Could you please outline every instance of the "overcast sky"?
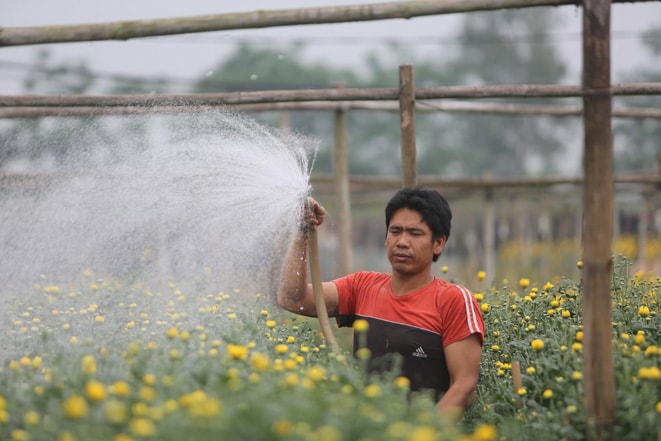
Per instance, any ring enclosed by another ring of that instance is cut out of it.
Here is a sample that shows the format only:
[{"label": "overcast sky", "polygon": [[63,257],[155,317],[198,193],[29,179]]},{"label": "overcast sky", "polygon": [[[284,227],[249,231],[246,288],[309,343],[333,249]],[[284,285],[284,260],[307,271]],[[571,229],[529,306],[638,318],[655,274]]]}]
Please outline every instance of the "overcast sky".
[{"label": "overcast sky", "polygon": [[[231,51],[234,43],[243,39],[281,42],[284,47],[288,39],[308,39],[306,55],[312,59],[338,66],[357,65],[368,48],[381,47],[384,40],[398,37],[424,48],[429,40],[443,38],[450,49],[461,15],[456,14],[398,20],[253,29],[131,40],[124,42],[98,42],[0,48],[0,86],[4,94],[21,94],[20,79],[26,72],[5,62],[31,63],[38,48],[50,47],[57,61],[72,61],[87,60],[92,71],[109,74],[158,75],[180,78],[195,78],[205,73]],[[222,0],[122,0],[104,1],[82,0],[0,0],[0,27],[13,27],[104,22],[251,11],[262,9],[284,9],[376,2],[372,1],[322,0],[248,0],[243,2]],[[612,5],[612,79],[614,83],[622,81],[622,74],[637,67],[659,62],[641,50],[637,36],[652,25],[661,26],[661,1]],[[581,63],[581,9],[571,6],[558,7],[563,18],[561,26],[552,31],[552,39],[567,60],[573,73],[569,83],[579,82]],[[394,68],[410,60],[393,60]]]}]

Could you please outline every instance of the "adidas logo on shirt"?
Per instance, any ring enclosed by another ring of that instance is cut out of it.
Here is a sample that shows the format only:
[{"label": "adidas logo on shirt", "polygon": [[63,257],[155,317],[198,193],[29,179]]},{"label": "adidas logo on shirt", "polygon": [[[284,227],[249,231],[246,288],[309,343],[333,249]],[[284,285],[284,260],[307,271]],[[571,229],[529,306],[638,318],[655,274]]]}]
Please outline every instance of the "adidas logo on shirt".
[{"label": "adidas logo on shirt", "polygon": [[422,358],[427,358],[427,354],[426,354],[421,346],[419,346],[412,354],[412,356]]}]

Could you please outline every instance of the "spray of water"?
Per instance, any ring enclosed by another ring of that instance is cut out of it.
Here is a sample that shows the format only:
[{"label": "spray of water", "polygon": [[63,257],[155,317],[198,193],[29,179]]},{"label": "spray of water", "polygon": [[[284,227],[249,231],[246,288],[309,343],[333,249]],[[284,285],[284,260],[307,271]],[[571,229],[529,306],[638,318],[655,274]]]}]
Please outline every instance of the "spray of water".
[{"label": "spray of water", "polygon": [[[41,278],[56,283],[67,280],[89,269],[98,277],[119,279],[125,282],[175,280],[203,290],[238,290],[271,294],[288,245],[295,231],[296,221],[309,190],[309,172],[317,143],[305,137],[272,129],[247,117],[216,109],[204,114],[157,117],[147,117],[150,125],[169,129],[163,139],[132,149],[122,145],[113,146],[121,155],[102,155],[90,144],[70,158],[52,174],[30,182],[28,186],[13,183],[0,193],[0,245],[2,252],[0,271],[0,293],[5,301]],[[95,123],[83,128],[87,133],[100,129]]]}]

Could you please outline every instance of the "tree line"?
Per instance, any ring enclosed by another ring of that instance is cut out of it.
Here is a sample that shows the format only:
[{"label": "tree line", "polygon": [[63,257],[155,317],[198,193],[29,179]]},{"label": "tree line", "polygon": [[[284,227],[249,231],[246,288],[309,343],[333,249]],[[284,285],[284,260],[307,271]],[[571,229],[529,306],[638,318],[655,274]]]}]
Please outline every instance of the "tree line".
[{"label": "tree line", "polygon": [[[190,86],[189,92],[227,92],[259,90],[326,88],[341,84],[347,87],[392,87],[396,80],[399,61],[414,65],[416,86],[511,84],[558,84],[567,78],[568,68],[551,40],[549,31],[560,17],[552,7],[465,14],[458,32],[459,45],[452,51],[441,45],[423,53],[412,52],[409,47],[392,41],[385,51],[369,53],[363,66],[338,68],[329,60],[318,62],[307,61],[303,54],[305,46],[300,43],[277,47],[240,42],[229,56],[220,60]],[[581,131],[579,120],[546,116],[512,116],[426,112],[417,115],[418,173],[451,176],[531,176],[580,173]],[[19,161],[49,161],[56,164],[68,161],[72,155],[88,154],[92,146],[110,156],[123,154],[123,149],[145,149],[152,128],[146,117],[133,115],[124,117],[46,118],[4,121],[0,133],[0,171]],[[354,175],[400,174],[399,114],[356,110],[348,113],[349,170]],[[99,88],[99,80],[84,61],[55,63],[46,50],[35,55],[35,67],[24,78],[24,93],[45,94],[84,94]],[[615,171],[648,170],[661,152],[661,127],[655,119],[616,121],[614,128]],[[333,119],[326,110],[291,113],[289,125],[297,131],[318,139],[320,145],[315,161],[315,171],[328,172],[332,170]],[[131,78],[113,77],[103,92],[107,94],[169,92],[176,86],[166,78]],[[661,53],[661,29],[649,29],[641,40],[652,57]],[[629,81],[661,81],[661,66],[653,66],[628,73]],[[654,107],[661,106],[660,96],[650,97],[619,97],[616,102],[624,105]],[[279,115],[273,112],[250,115],[268,125],[279,125]],[[502,99],[495,102],[525,102],[517,99]],[[122,149],[117,149],[118,136],[122,136]],[[545,104],[550,100],[536,99],[536,103]],[[522,44],[521,35],[530,36]],[[184,123],[179,119],[171,127]]]}]

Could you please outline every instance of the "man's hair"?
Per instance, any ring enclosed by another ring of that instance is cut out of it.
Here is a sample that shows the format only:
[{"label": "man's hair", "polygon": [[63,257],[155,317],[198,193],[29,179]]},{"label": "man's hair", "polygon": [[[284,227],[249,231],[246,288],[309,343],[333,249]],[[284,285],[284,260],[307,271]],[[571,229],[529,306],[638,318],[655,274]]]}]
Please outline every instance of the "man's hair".
[{"label": "man's hair", "polygon": [[[420,214],[422,219],[429,227],[432,233],[432,241],[442,237],[448,240],[451,228],[452,213],[448,203],[444,197],[436,190],[420,187],[412,187],[399,190],[391,199],[388,203],[385,210],[385,215],[386,227],[389,228],[390,222],[394,213],[400,209],[405,208],[416,211]],[[440,253],[433,257],[434,263],[439,259]]]}]

